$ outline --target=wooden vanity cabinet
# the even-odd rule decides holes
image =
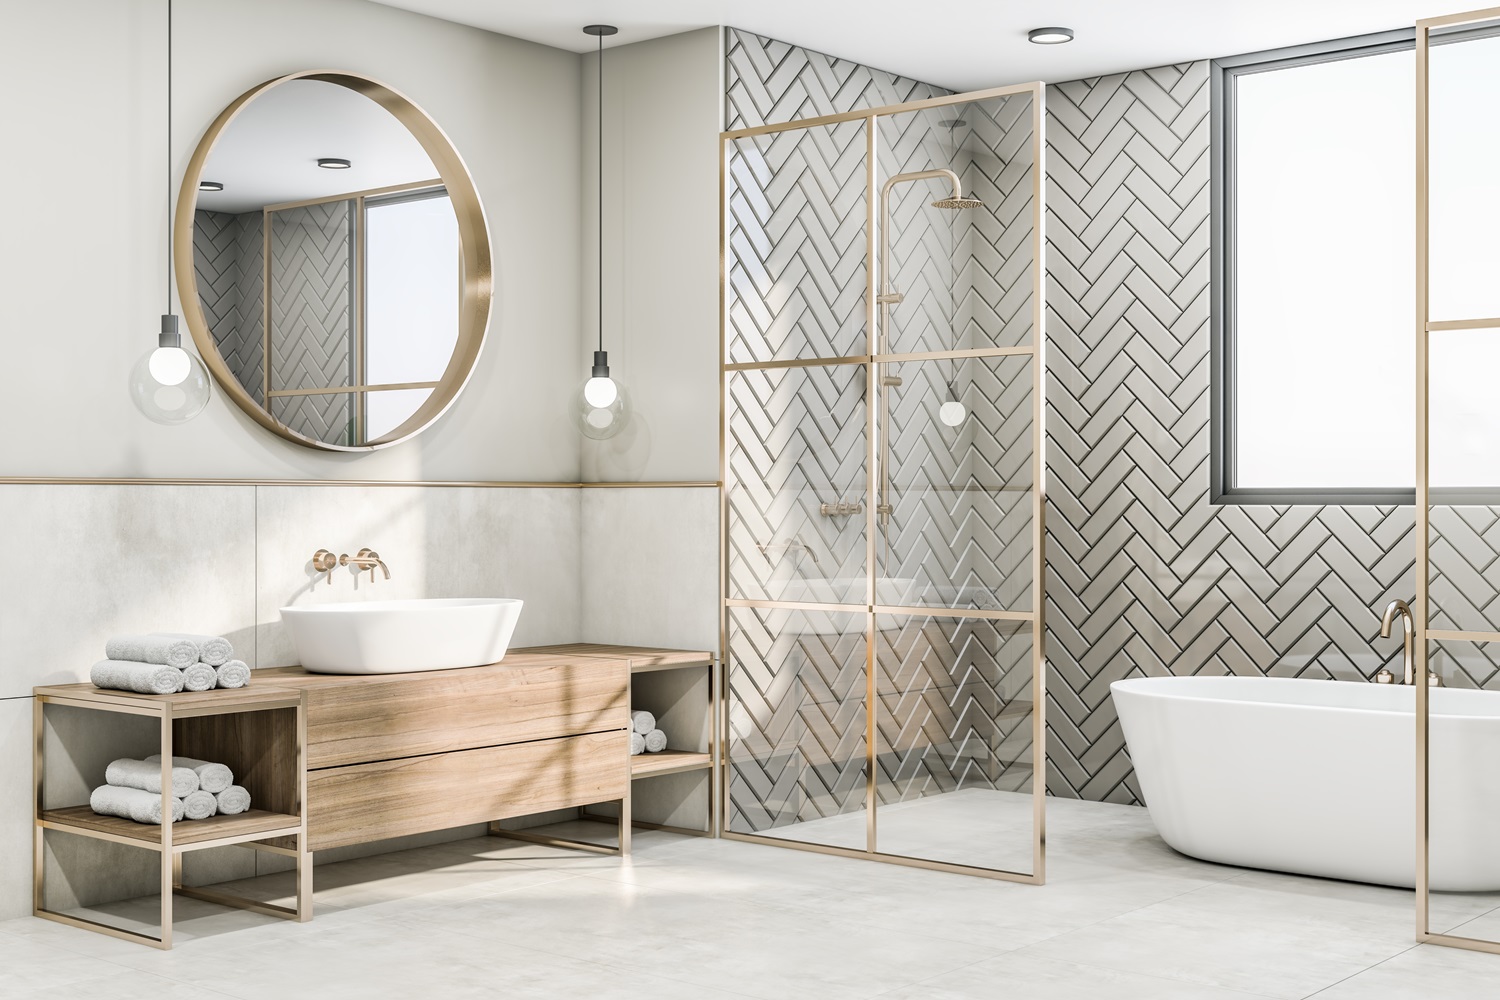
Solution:
[[[558,652],[516,650],[500,664],[456,670],[357,676],[314,674],[295,667],[256,670],[255,682],[306,690],[308,850],[313,851],[627,798],[630,778],[629,707],[630,661]]]

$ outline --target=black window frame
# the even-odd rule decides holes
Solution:
[[[1211,60],[1210,73],[1211,183],[1210,234],[1211,270],[1210,305],[1211,329],[1210,375],[1211,401],[1210,438],[1210,503],[1217,505],[1415,505],[1415,489],[1361,488],[1244,488],[1233,483],[1235,436],[1235,305],[1234,86],[1238,76],[1414,49],[1415,30],[1407,28]]]

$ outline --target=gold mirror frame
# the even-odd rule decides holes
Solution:
[[[325,451],[356,453],[369,452],[406,441],[431,425],[452,405],[471,378],[485,339],[494,294],[491,249],[483,207],[472,177],[458,152],[438,124],[405,95],[370,77],[346,71],[318,70],[294,73],[271,79],[245,92],[222,111],[204,133],[188,165],[178,196],[174,229],[175,269],[184,317],[202,359],[222,389],[247,414],[266,429],[298,445]],[[194,227],[198,190],[204,168],[221,134],[251,101],[273,88],[297,79],[329,82],[362,94],[392,114],[418,141],[437,169],[455,209],[464,262],[457,343],[439,383],[425,402],[400,426],[373,441],[358,445],[338,445],[306,436],[281,423],[248,393],[222,358],[200,302],[194,264]]]

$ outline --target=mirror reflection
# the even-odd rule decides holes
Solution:
[[[192,254],[198,297],[215,345],[229,372],[258,407],[295,435],[334,446],[362,446],[400,430],[440,387],[458,345],[464,279],[458,219],[440,172],[415,136],[378,102],[335,82],[296,78],[257,94],[221,132],[199,174]]]

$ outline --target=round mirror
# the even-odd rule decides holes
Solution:
[[[179,197],[175,229],[177,272],[186,322],[209,370],[231,398],[261,425],[298,444],[334,451],[365,451],[401,442],[427,427],[451,405],[471,375],[487,328],[492,290],[490,247],[480,198],[460,157],[437,124],[404,96],[372,79],[340,71],[290,74],[253,88],[228,106],[209,127],[190,162]]]

